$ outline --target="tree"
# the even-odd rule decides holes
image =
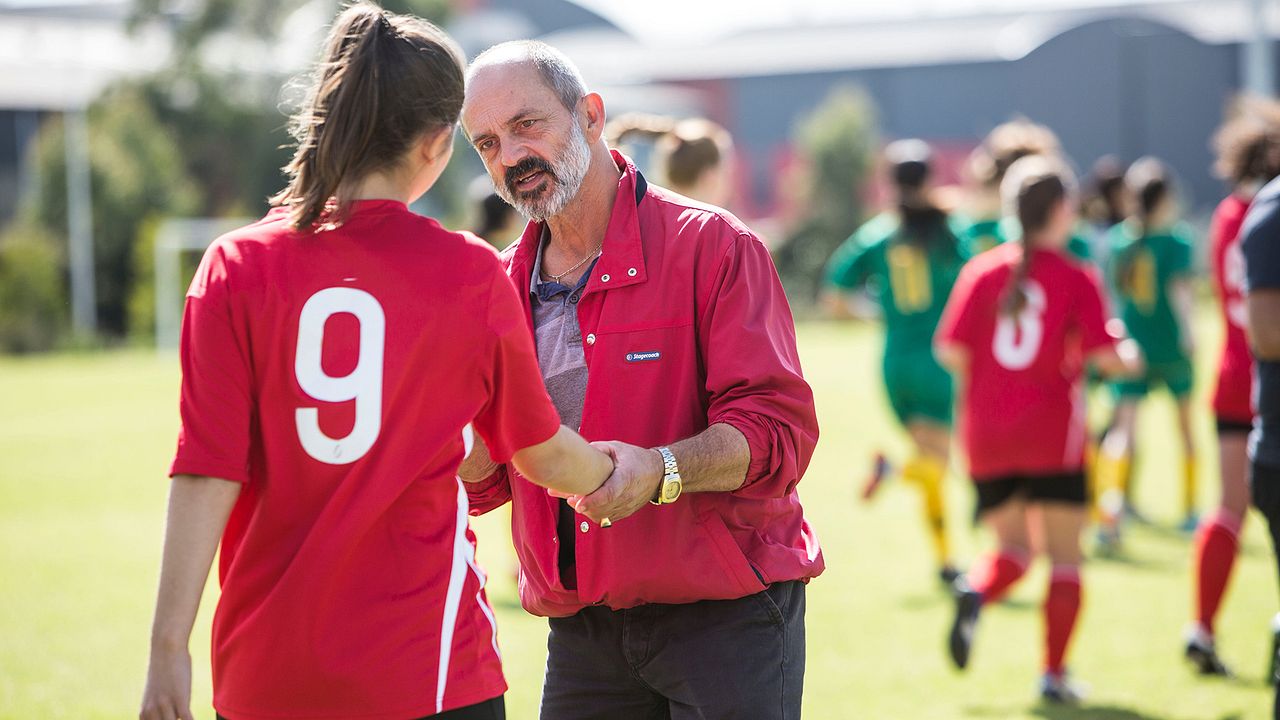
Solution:
[[[197,209],[198,186],[190,179],[173,133],[160,122],[143,89],[129,85],[115,87],[92,105],[88,112],[90,132],[90,163],[97,309],[101,331],[109,336],[121,337],[129,330],[126,309],[134,278],[133,259],[138,230],[149,215],[188,214]],[[63,124],[59,118],[45,123],[34,144],[41,186],[34,202],[20,209],[20,222],[31,223],[43,229],[49,238],[59,235],[67,228],[66,173]]]
[[[798,123],[794,137],[805,171],[804,191],[807,198],[807,210],[776,257],[779,273],[792,301],[803,306],[813,304],[820,286],[822,269],[836,247],[854,231],[865,215],[865,191],[879,141],[874,104],[862,90],[850,87],[840,87],[832,91],[820,106]]]

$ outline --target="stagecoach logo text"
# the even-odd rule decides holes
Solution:
[[[655,361],[660,358],[660,351],[647,351],[645,352],[637,352],[627,353],[625,357],[627,362],[634,362]]]

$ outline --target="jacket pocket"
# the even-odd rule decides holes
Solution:
[[[702,514],[697,521],[699,526],[712,545],[722,571],[739,586],[743,596],[759,593],[766,587],[760,579],[743,552],[729,531],[722,518],[715,511]]]

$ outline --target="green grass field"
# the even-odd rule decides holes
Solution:
[[[805,369],[817,393],[823,438],[801,489],[808,515],[821,537],[829,569],[809,586],[807,718],[1085,718],[1211,720],[1268,717],[1270,691],[1262,684],[1270,618],[1277,608],[1276,583],[1265,530],[1255,516],[1247,527],[1243,554],[1219,623],[1221,654],[1242,676],[1237,681],[1199,680],[1181,662],[1181,638],[1191,604],[1188,538],[1175,532],[1178,455],[1170,405],[1160,397],[1143,414],[1139,500],[1158,525],[1132,531],[1125,560],[1093,560],[1086,570],[1086,606],[1073,651],[1074,674],[1093,687],[1089,703],[1078,711],[1042,706],[1035,699],[1041,643],[1040,603],[1046,572],[1039,564],[1006,603],[986,612],[968,675],[953,673],[944,656],[944,637],[952,606],[934,577],[912,490],[899,484],[889,484],[870,506],[854,500],[875,448],[902,455],[903,443],[889,416],[878,382],[878,332],[873,328],[813,324],[800,328]],[[165,475],[176,437],[177,359],[143,351],[0,360],[0,719],[127,718],[136,715],[144,674],[167,490]],[[545,657],[545,621],[524,614],[515,600],[505,510],[477,521],[481,558],[490,573],[509,683],[508,710],[512,720],[535,718]],[[209,718],[208,624],[217,589],[210,587],[192,642],[197,717]],[[966,561],[990,541],[966,522],[972,504],[967,483],[952,477],[949,489],[955,541]],[[1207,411],[1200,419],[1204,507],[1217,496],[1215,448]]]

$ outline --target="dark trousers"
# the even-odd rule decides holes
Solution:
[[[1280,578],[1280,468],[1268,466],[1253,462],[1250,469],[1250,485],[1254,505],[1266,518],[1273,545],[1273,551],[1276,557],[1278,578]],[[1276,697],[1273,708],[1273,718],[1280,720],[1280,681],[1273,677],[1276,687]]]
[[[426,717],[418,720],[506,720],[504,696],[500,696],[495,698],[476,704],[447,711]],[[217,715],[218,720],[228,720],[221,715]]]
[[[654,604],[618,611],[599,606],[586,608],[571,617],[550,619],[547,668],[541,708],[541,720],[607,719],[612,720],[797,720],[800,716],[805,660],[805,584],[796,581],[775,583],[760,593],[735,600],[700,602],[676,605]]]

